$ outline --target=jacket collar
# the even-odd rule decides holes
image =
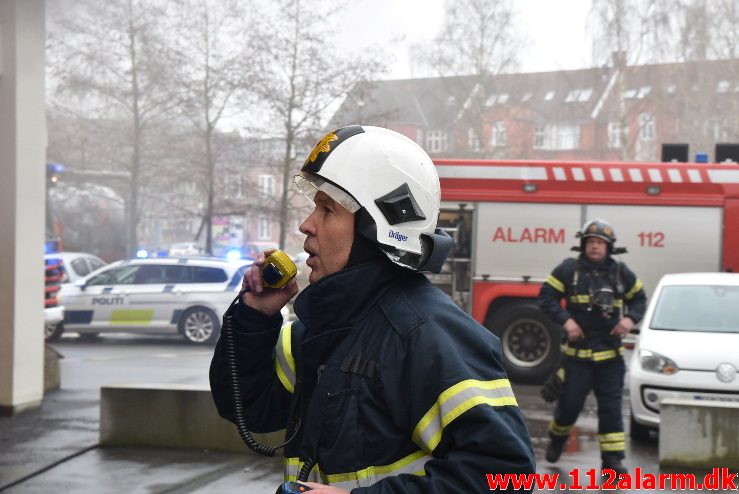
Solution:
[[[297,298],[294,304],[295,313],[309,331],[315,333],[348,326],[368,309],[392,282],[402,278],[406,273],[411,276],[412,272],[392,264],[388,259],[377,259],[344,269],[323,278],[305,288]]]
[[[587,269],[594,270],[609,269],[615,262],[610,255],[607,255],[603,261],[597,262],[590,261],[584,253],[579,254],[579,261],[583,267]]]

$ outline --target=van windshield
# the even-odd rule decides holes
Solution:
[[[650,328],[660,330],[739,333],[739,286],[715,285],[676,285],[674,286],[665,286],[660,293],[651,322]]]

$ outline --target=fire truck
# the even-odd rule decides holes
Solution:
[[[613,224],[617,237],[616,246],[628,248],[628,253],[616,257],[631,268],[643,282],[648,296],[664,273],[739,271],[739,165],[731,162],[718,164],[676,163],[489,161],[444,159],[435,161],[440,176],[442,201],[439,225],[455,237],[455,247],[442,272],[429,278],[448,292],[456,302],[501,339],[504,363],[511,379],[518,382],[540,383],[547,377],[558,362],[562,330],[541,313],[535,301],[542,283],[563,258],[578,255],[569,249],[579,244],[576,234],[588,219],[601,218]]]

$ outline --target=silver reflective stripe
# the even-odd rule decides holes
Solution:
[[[324,479],[329,485],[343,489],[348,490],[359,487],[368,487],[385,478],[402,474],[406,474],[425,475],[424,465],[433,458],[422,451],[418,451],[389,465],[377,466],[371,466],[358,471],[340,474],[325,475]]]
[[[280,380],[285,388],[291,393],[293,393],[296,380],[295,362],[291,351],[292,329],[292,323],[288,323],[281,329],[275,351],[276,355],[275,362],[275,369]]]
[[[467,380],[459,383],[442,392],[437,401],[424,416],[413,431],[413,441],[426,451],[432,452],[441,440],[443,428],[472,407],[482,404],[492,406],[518,406],[508,379],[498,379],[490,381]]]

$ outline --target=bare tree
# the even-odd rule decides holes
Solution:
[[[591,18],[590,30],[593,38],[593,58],[611,65],[613,72],[615,97],[617,101],[617,121],[619,125],[621,158],[626,161],[634,158],[636,139],[629,136],[629,124],[626,97],[626,75],[628,67],[649,62],[664,60],[670,54],[670,41],[673,36],[674,26],[671,14],[673,3],[665,0],[593,0],[590,14]]]
[[[127,175],[125,197],[125,232],[126,254],[132,254],[138,246],[137,233],[141,207],[140,196],[147,169],[146,135],[154,126],[168,116],[176,102],[168,82],[169,71],[166,62],[169,58],[163,38],[162,19],[167,15],[165,2],[154,3],[141,0],[112,0],[104,2],[81,2],[65,13],[50,35],[48,53],[50,72],[56,92],[55,104],[81,116],[125,123],[122,142],[110,157],[110,161],[115,167],[112,172],[123,172]]]
[[[340,10],[335,3],[322,0],[279,0],[269,14],[262,12],[270,31],[261,50],[262,58],[260,77],[254,86],[276,123],[272,135],[259,134],[263,137],[280,137],[284,143],[284,150],[277,172],[281,186],[279,201],[276,209],[280,222],[279,246],[284,248],[291,222],[289,217],[292,195],[291,179],[301,163],[296,149],[306,142],[315,142],[323,129],[323,122],[356,82],[373,78],[385,70],[380,54],[369,48],[360,54],[345,53],[338,44],[333,42]]]
[[[739,0],[683,0],[674,7],[677,23],[677,31],[675,52],[677,60],[695,67],[688,80],[684,81],[686,95],[679,106],[674,109],[680,123],[679,131],[681,138],[701,151],[708,152],[718,142],[736,142],[739,138],[739,119],[736,99],[729,96],[736,91],[736,81],[739,77],[738,45],[739,41]]]
[[[225,149],[215,144],[216,133],[227,122],[232,124],[259,67],[253,62],[259,58],[254,56],[255,42],[250,38],[253,10],[247,3],[232,0],[184,0],[180,5],[177,22],[178,34],[171,42],[177,46],[178,70],[184,93],[182,112],[193,125],[201,143],[199,151],[189,156],[204,179],[198,182],[204,187],[205,202],[201,220],[205,230],[205,252],[213,254],[212,237],[212,223],[216,193],[215,182],[216,169]],[[222,145],[230,141],[220,139]]]
[[[519,55],[525,39],[520,33],[517,13],[512,0],[459,0],[446,2],[444,23],[440,32],[428,46],[414,45],[411,50],[421,65],[427,67],[436,75],[447,78],[448,92],[464,101],[464,109],[455,121],[454,125],[474,134],[476,142],[485,156],[486,129],[490,127],[489,117],[491,104],[490,97],[496,91],[491,85],[491,76],[514,71],[519,65]],[[461,75],[471,76],[467,78],[449,77]]]

